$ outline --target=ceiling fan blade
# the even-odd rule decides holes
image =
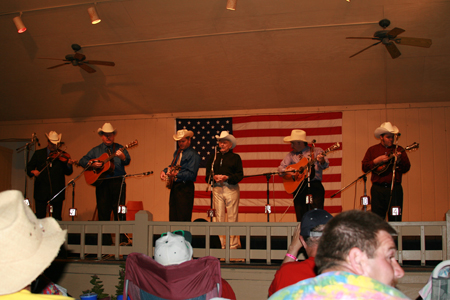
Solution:
[[[97,71],[96,70],[85,64],[84,63],[80,63],[78,66],[84,70],[89,73],[93,73]]]
[[[346,37],[346,39],[368,39],[375,40],[379,40],[379,38],[371,37]]]
[[[393,40],[398,44],[403,45],[415,46],[429,48],[432,44],[432,40],[430,39],[420,38],[404,37],[400,37],[402,38],[397,38]]]
[[[401,54],[396,45],[392,42],[385,44],[386,48],[393,59],[394,59],[400,56]]]
[[[59,64],[51,67],[46,68],[48,69],[52,69],[65,65],[70,64],[70,62],[66,62],[66,63]]]
[[[382,42],[380,41],[378,42],[377,42],[369,46],[354,54],[349,57],[350,58],[351,58],[370,48]]]
[[[397,27],[396,27],[388,32],[387,33],[388,36],[395,37],[400,34],[404,32],[405,32],[405,30]]]
[[[51,58],[41,57],[37,57],[37,59],[45,59],[54,60],[63,61],[67,61],[63,59]]]
[[[115,66],[115,62],[101,61],[90,60],[88,61],[83,62],[86,63],[96,65],[114,66]]]
[[[73,55],[74,59],[81,61],[83,61],[86,57],[85,55],[77,52],[78,53],[76,53]]]

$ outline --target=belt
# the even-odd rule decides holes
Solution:
[[[373,185],[381,186],[382,187],[389,188],[391,187],[391,183],[382,183],[374,182]],[[396,182],[395,181],[394,186],[399,186],[402,184],[398,182]]]

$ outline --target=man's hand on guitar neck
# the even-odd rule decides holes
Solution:
[[[126,156],[125,155],[121,150],[117,150],[115,154],[115,155],[121,159],[123,161],[127,160],[126,159]]]
[[[317,155],[317,160],[320,164],[324,164],[326,162],[324,157],[323,153],[321,153]]]

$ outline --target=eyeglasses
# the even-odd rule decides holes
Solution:
[[[170,233],[174,234],[179,235],[184,237],[185,235],[184,231],[182,230],[176,230]],[[163,233],[162,232],[161,237],[167,236],[166,235],[169,233],[167,232]]]

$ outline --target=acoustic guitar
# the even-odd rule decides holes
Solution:
[[[378,175],[380,175],[389,169],[389,165],[390,167],[394,160],[394,155],[392,152],[389,156],[389,160],[385,162],[378,164],[376,168],[372,171]],[[397,152],[401,153],[404,151],[411,151],[416,150],[419,148],[419,144],[415,142],[414,143]]]
[[[108,153],[104,153],[99,157],[95,159],[91,159],[87,165],[90,165],[95,162],[102,162],[102,167],[98,168],[89,167],[84,173],[85,180],[88,184],[96,186],[100,185],[102,181],[97,180],[104,177],[108,174],[104,173],[114,169],[114,163],[110,161],[116,156],[115,152],[108,156]],[[121,151],[131,148],[138,145],[138,141],[136,140],[119,149]]]
[[[307,176],[308,171],[308,167],[313,165],[318,160],[314,159],[310,161],[304,156],[298,163],[290,165],[286,168],[290,168],[294,169],[290,171],[286,171],[286,173],[295,173],[292,175],[286,174],[282,177],[284,186],[286,192],[292,194],[296,191],[300,184],[304,181]],[[336,150],[340,147],[340,143],[336,143],[321,153],[325,156],[328,153]]]

